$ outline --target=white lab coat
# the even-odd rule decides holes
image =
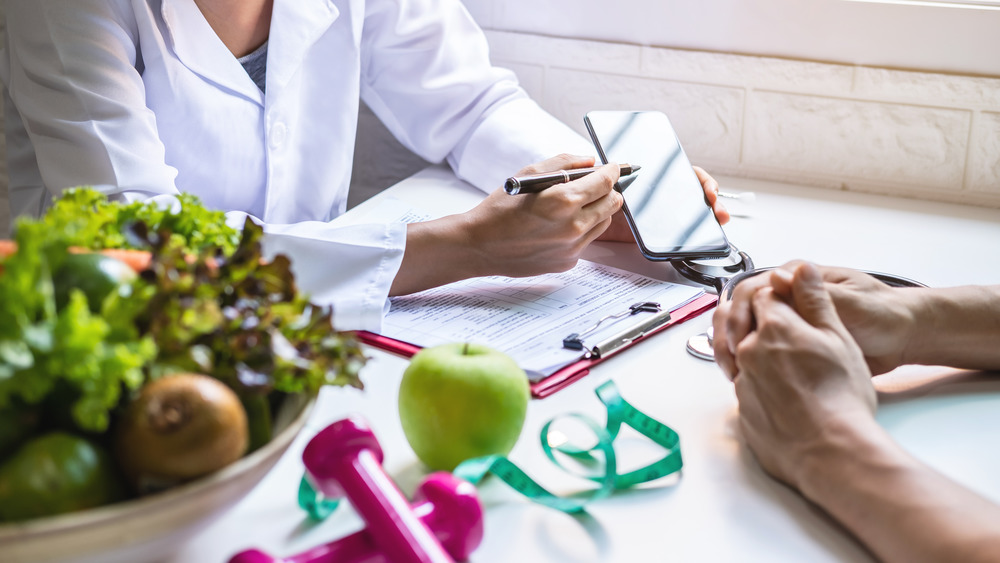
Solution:
[[[7,0],[7,48],[0,60],[0,76],[8,88],[7,128],[13,214],[40,214],[50,197],[66,187],[84,184],[101,185],[111,198],[169,198],[180,191],[197,194],[210,207],[226,210],[235,224],[247,213],[266,224],[268,250],[291,253],[307,290],[322,291],[322,301],[333,304],[338,328],[378,330],[405,244],[405,225],[371,225],[337,228],[325,223],[345,212],[360,96],[405,145],[429,161],[447,160],[461,178],[490,191],[521,166],[560,152],[591,152],[584,140],[530,101],[509,71],[490,66],[485,38],[458,0],[275,0],[269,37],[265,97],[210,27],[193,0]]]

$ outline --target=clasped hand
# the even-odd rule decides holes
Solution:
[[[735,384],[741,429],[748,445],[767,472],[796,488],[802,487],[802,471],[809,471],[810,463],[822,459],[824,452],[846,425],[872,423],[877,400],[862,350],[838,314],[839,308],[819,269],[812,264],[802,263],[761,275],[746,287],[737,287],[733,300],[720,306],[714,317],[716,357]],[[859,301],[870,296],[863,291],[841,292]],[[848,282],[866,285],[863,280],[849,276]],[[864,328],[864,322],[853,324]]]
[[[805,262],[792,262],[770,272],[755,276],[737,285],[730,301],[720,304],[714,316],[714,350],[717,363],[735,384],[741,428],[748,444],[766,471],[796,488],[802,488],[803,472],[808,472],[847,433],[863,431],[874,424],[876,397],[870,378],[906,363],[916,324],[914,299],[919,299],[919,293],[891,288],[863,272],[841,268],[819,267]]]

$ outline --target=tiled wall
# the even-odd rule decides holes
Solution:
[[[512,32],[487,31],[494,63],[514,70],[529,93],[555,115],[585,135],[582,119],[587,111],[597,109],[654,109],[666,112],[692,160],[715,173],[921,198],[1000,207],[1000,78],[958,76],[854,66],[556,38]]]

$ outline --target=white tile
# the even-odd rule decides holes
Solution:
[[[994,78],[950,75],[866,67],[857,67],[855,77],[855,96],[876,100],[908,102],[947,107],[963,107],[1000,110],[1000,78]]]
[[[969,167],[967,173],[967,188],[979,192],[985,192],[1000,195],[1000,113],[992,113],[984,112],[975,116],[970,151]]]
[[[847,65],[831,64],[764,57],[650,47],[645,47],[642,56],[642,76],[704,83],[796,92],[824,93],[828,95],[849,94],[853,79],[853,67]]]
[[[638,75],[641,49],[637,46],[596,41],[555,38],[529,34],[494,31],[487,31],[486,35],[490,45],[492,59],[540,65]]]
[[[646,79],[583,71],[550,68],[546,73],[544,107],[586,136],[582,118],[590,110],[660,110],[668,115],[686,151],[695,163],[707,162],[738,163],[744,93],[741,89]]]
[[[745,137],[743,149],[744,164],[870,182],[949,190],[961,189],[971,115],[965,111],[857,101],[769,92],[752,92],[748,100]]]

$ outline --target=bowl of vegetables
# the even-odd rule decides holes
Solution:
[[[208,211],[193,197],[181,196],[172,208],[140,203],[111,203],[94,190],[68,190],[41,220],[19,220],[14,241],[0,245],[0,361],[0,554],[4,561],[154,561],[162,558],[188,537],[237,502],[271,469],[303,426],[316,393],[322,385],[360,385],[358,371],[365,360],[353,335],[334,330],[329,309],[316,306],[296,290],[288,258],[261,259],[261,229],[249,221],[241,232],[226,227],[221,213]]]
[[[189,483],[176,486],[162,492],[83,510],[19,522],[0,524],[1,560],[8,562],[50,562],[101,563],[157,561],[173,552],[181,543],[223,514],[250,491],[276,463],[307,420],[310,402],[300,404],[289,403],[278,421],[274,438],[262,447],[222,469]]]

